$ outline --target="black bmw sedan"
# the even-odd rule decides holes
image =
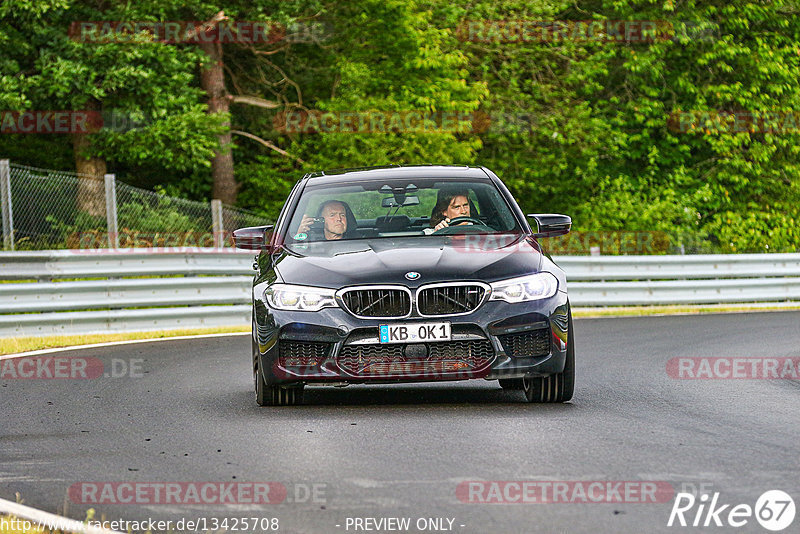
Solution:
[[[242,228],[233,232],[237,248],[259,250],[253,287],[252,364],[258,405],[297,405],[307,384],[387,383],[476,379],[497,380],[502,388],[521,391],[528,402],[566,402],[573,396],[575,362],[572,320],[564,273],[542,249],[537,239],[569,233],[571,219],[565,215],[535,214],[525,216],[501,180],[487,168],[459,166],[392,166],[311,173],[296,182],[274,226]]]

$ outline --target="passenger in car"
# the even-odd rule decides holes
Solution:
[[[317,214],[317,219],[321,218],[324,224],[322,230],[313,228],[312,226],[316,219],[308,215],[304,215],[297,230],[298,234],[303,233],[309,233],[309,239],[313,241],[322,240],[335,240],[352,237],[355,230],[355,218],[349,206],[345,202],[333,199],[323,202],[318,209]]]

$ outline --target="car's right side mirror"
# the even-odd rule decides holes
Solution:
[[[537,238],[552,237],[568,234],[571,228],[571,217],[560,214],[528,214],[527,217],[534,219],[538,226],[537,231],[532,235]]]

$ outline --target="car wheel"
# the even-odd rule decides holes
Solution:
[[[502,389],[507,390],[523,390],[523,379],[519,378],[510,378],[508,379],[499,379],[498,382]]]
[[[571,309],[568,318],[568,338],[564,371],[545,377],[522,378],[523,391],[528,402],[541,403],[557,403],[569,401],[573,397],[574,387],[575,359],[574,350],[574,335]]]
[[[273,386],[267,384],[259,368],[257,357],[254,363],[254,373],[255,399],[258,406],[285,406],[296,405],[302,403],[303,397],[303,385],[289,387]]]
[[[304,390],[302,385],[289,387],[271,386],[266,383],[262,374],[259,369],[254,370],[255,391],[256,403],[260,406],[287,406],[296,405],[302,403]]]

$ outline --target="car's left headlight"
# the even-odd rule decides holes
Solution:
[[[490,300],[502,300],[511,303],[530,301],[548,298],[554,295],[558,288],[558,280],[554,275],[548,272],[543,272],[535,274],[496,282],[490,284],[492,289]]]
[[[333,289],[285,284],[273,284],[266,289],[264,294],[270,306],[275,309],[291,311],[318,311],[326,307],[338,307],[335,297],[335,290]]]

